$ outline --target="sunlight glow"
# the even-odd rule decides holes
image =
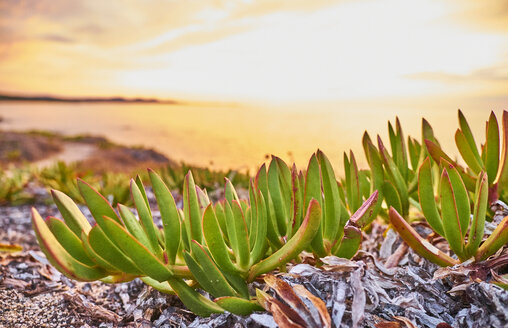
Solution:
[[[269,1],[225,1],[220,4],[176,4],[164,15],[154,10],[150,13],[164,18],[157,22],[141,17],[138,5],[126,6],[122,17],[112,16],[107,23],[117,25],[131,21],[146,25],[146,29],[131,29],[132,35],[120,28],[115,33],[111,26],[102,34],[100,25],[78,28],[79,34],[62,34],[61,24],[74,28],[70,20],[44,20],[40,17],[23,21],[27,36],[9,44],[0,55],[0,90],[76,95],[109,95],[114,94],[168,98],[281,103],[306,101],[365,100],[380,98],[456,95],[498,95],[508,88],[508,79],[504,79],[508,58],[507,32],[473,28],[454,17],[478,5],[473,2],[422,0],[408,2],[402,0],[318,1],[311,5],[307,2],[288,2],[281,0],[279,6]],[[89,7],[97,11],[101,6],[94,2],[77,4]]]

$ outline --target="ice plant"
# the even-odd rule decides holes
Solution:
[[[467,169],[462,167],[452,160],[449,156],[444,153],[440,147],[430,140],[425,141],[430,154],[435,161],[439,162],[442,157],[457,167],[469,191],[474,191],[475,182],[479,177],[482,171],[486,172],[488,178],[489,200],[490,203],[500,198],[505,201],[508,200],[508,152],[508,111],[503,111],[502,130],[500,134],[498,120],[492,111],[486,124],[486,132],[485,141],[479,150],[468,123],[463,113],[459,110],[458,113],[459,128],[455,134],[455,141],[460,154],[467,166]],[[502,140],[502,152],[500,152],[500,135]]]
[[[419,199],[423,214],[429,225],[436,233],[444,237],[458,260],[451,257],[439,250],[418,234],[400,215],[396,209],[390,208],[389,217],[392,225],[406,243],[420,255],[430,261],[442,266],[456,265],[459,261],[465,261],[473,257],[478,261],[484,260],[508,242],[508,217],[505,217],[495,230],[487,239],[483,241],[485,219],[488,202],[488,180],[485,172],[480,172],[476,184],[471,207],[471,201],[468,191],[458,170],[454,165],[441,158],[443,169],[439,181],[437,202],[434,193],[435,182],[433,180],[430,158],[426,158],[420,167],[418,187]]]
[[[226,199],[215,205],[211,204],[205,191],[196,186],[190,171],[185,178],[183,191],[184,197],[183,211],[178,209],[170,192],[160,177],[153,171],[149,170],[149,175],[160,212],[163,226],[160,230],[154,222],[144,187],[139,177],[131,181],[130,188],[132,200],[137,212],[138,218],[126,206],[118,205],[118,211],[114,210],[106,199],[83,181],[78,180],[79,191],[97,224],[91,226],[72,199],[59,191],[52,191],[53,198],[65,221],[52,217],[43,220],[34,208],[32,214],[33,226],[42,251],[56,268],[70,278],[86,281],[99,280],[106,282],[118,282],[127,281],[138,277],[146,283],[163,292],[176,293],[190,310],[202,316],[226,310],[240,314],[245,314],[261,308],[249,294],[247,284],[258,276],[281,266],[295,258],[304,249],[309,246],[317,231],[321,220],[321,209],[318,201],[311,200],[301,223],[293,235],[279,248],[268,246],[267,233],[267,209],[261,191],[251,183],[251,204],[239,200],[232,184],[227,179],[225,189]],[[200,287],[216,298],[212,301],[197,292],[194,287]]]
[[[410,206],[415,205],[418,209],[416,192],[417,188],[417,169],[425,157],[426,153],[426,149],[415,139],[408,137],[407,142],[407,147],[399,119],[396,117],[395,130],[390,122],[388,122],[388,127],[391,155],[379,135],[377,137],[377,149],[372,141],[368,133],[365,131],[362,141],[365,154],[370,170],[368,179],[371,185],[371,190],[378,190],[380,199],[384,199],[387,207],[394,207],[404,218],[408,219]],[[367,180],[360,174],[354,174],[358,169],[349,169],[356,166],[352,152],[350,156],[350,162],[345,155],[346,181],[348,181],[348,169],[351,171],[350,176],[355,177],[358,181],[358,186],[362,189],[362,180]],[[431,126],[424,118],[422,121],[422,140],[430,139],[437,143]],[[377,212],[381,211],[381,200],[376,208]],[[352,187],[346,187],[347,192]],[[358,200],[359,195],[355,196]],[[383,209],[383,214],[386,213]]]
[[[376,216],[375,210],[378,200],[378,194],[375,190],[372,195],[364,202],[355,207],[355,213],[350,217],[348,212],[341,199],[340,195],[342,191],[336,179],[332,166],[328,159],[322,151],[318,150],[311,158],[308,165],[305,177],[305,184],[303,192],[303,203],[305,208],[311,199],[317,199],[322,205],[323,211],[321,223],[319,230],[311,245],[312,251],[318,258],[333,254],[340,257],[349,258],[353,257],[359,248],[361,243],[362,237],[361,229],[368,225]]]

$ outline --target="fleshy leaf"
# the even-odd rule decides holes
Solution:
[[[205,317],[213,313],[222,313],[224,310],[218,305],[197,292],[192,288],[188,286],[185,282],[180,279],[170,278],[167,282],[176,293],[180,299],[184,304],[187,308],[197,315]]]
[[[342,238],[343,232],[343,225],[340,221],[341,216],[340,209],[340,203],[337,183],[333,169],[328,159],[322,151],[318,150],[317,157],[320,164],[324,199],[324,205],[323,209],[324,215],[322,225],[323,223],[323,238],[331,244],[337,239]],[[356,168],[356,163],[354,160],[354,156],[351,152],[351,160]],[[358,184],[358,176],[356,176],[356,184]],[[355,193],[359,193],[358,188]]]
[[[160,212],[163,225],[163,229],[165,237],[165,248],[169,264],[174,264],[180,243],[180,237],[181,233],[180,228],[180,220],[178,212],[173,196],[163,181],[153,170],[149,170],[149,175]]]
[[[442,221],[445,237],[449,244],[451,249],[458,257],[462,259],[464,258],[463,253],[464,239],[461,224],[459,205],[460,206],[455,196],[456,190],[452,187],[452,183],[447,170],[446,169],[442,171],[441,180],[441,201]]]
[[[97,266],[88,266],[78,261],[67,252],[57,240],[37,211],[32,207],[32,224],[41,249],[47,257],[48,261],[67,277],[78,280],[85,281],[90,281],[97,280],[106,276],[107,274],[103,269]]]
[[[458,149],[462,157],[466,163],[473,172],[473,173],[477,174],[483,169],[481,159],[474,154],[478,152],[475,145],[474,151],[471,147],[466,137],[462,131],[458,129],[455,134],[455,141]]]
[[[508,216],[506,216],[498,225],[492,233],[479,248],[475,258],[482,261],[486,259],[508,243]]]
[[[375,191],[360,207],[351,217],[350,220],[352,222],[361,229],[365,227],[375,219],[375,213],[374,211],[377,206],[378,198],[378,191]]]
[[[242,298],[227,296],[219,297],[214,300],[218,305],[227,311],[239,315],[244,315],[242,316],[248,315],[255,311],[263,311],[264,309],[255,301]]]
[[[430,226],[435,232],[444,237],[443,224],[436,203],[433,189],[431,163],[429,158],[427,157],[422,164],[419,170],[418,181],[418,189],[419,199],[423,214]]]
[[[104,261],[118,270],[118,271],[136,275],[142,275],[143,271],[123,252],[114,244],[106,236],[103,230],[97,225],[92,229],[88,235],[87,241],[94,253],[95,253]]]
[[[252,267],[249,272],[248,281],[252,281],[259,275],[270,271],[279,266],[283,265],[297,256],[303,250],[308,247],[318,230],[321,219],[321,208],[318,202],[313,199],[310,202],[305,218],[300,227],[293,237],[282,247],[267,258]]]
[[[481,172],[478,180],[477,185],[475,196],[475,204],[473,218],[471,225],[470,230],[468,237],[468,241],[466,247],[467,257],[473,256],[476,252],[483,238],[484,232],[484,226],[486,213],[488,202],[488,183],[487,176],[485,172]]]
[[[482,163],[481,158],[479,153],[472,133],[468,123],[466,119],[461,110],[458,111],[458,116],[460,128],[465,140],[468,143],[472,153],[478,163]]]
[[[117,223],[121,224],[120,220],[116,213],[107,200],[99,193],[87,183],[80,179],[78,179],[77,184],[81,194],[87,205],[92,215],[98,224],[102,226],[103,216],[107,216],[111,218],[117,222]]]
[[[400,215],[393,207],[390,207],[389,216],[391,224],[401,237],[417,254],[438,265],[443,266],[452,266],[458,263],[458,262],[441,251],[420,236]]]
[[[51,190],[52,197],[56,205],[67,225],[78,237],[81,235],[81,231],[87,233],[91,230],[91,225],[83,214],[78,207],[70,197],[59,191],[55,190]]]
[[[203,227],[204,237],[209,249],[212,256],[215,261],[220,268],[226,271],[233,272],[237,272],[238,268],[234,265],[230,258],[228,249],[223,238],[218,222],[211,204],[205,210],[203,217]]]
[[[108,235],[114,242],[125,254],[129,256],[139,269],[143,271],[147,275],[159,281],[164,281],[172,277],[173,277],[173,272],[166,266],[152,253],[129,233],[118,223],[112,219],[104,216],[104,223],[107,228],[107,230],[110,235]]]
[[[499,126],[496,117],[492,111],[489,118],[489,121],[487,122],[486,133],[485,154],[485,166],[488,177],[489,186],[493,184],[496,178],[500,162],[499,157]]]
[[[344,235],[341,241],[337,243],[338,245],[337,249],[332,252],[338,257],[350,259],[356,254],[358,250],[361,245],[362,239],[362,233],[360,229],[354,226],[350,225],[346,225],[344,229]]]
[[[188,242],[195,239],[198,243],[202,243],[202,235],[201,220],[202,216],[196,192],[196,188],[193,177],[191,172],[189,171],[185,177],[183,189],[184,202],[184,215]]]
[[[92,266],[97,265],[92,260],[87,254],[84,249],[81,241],[67,225],[59,219],[54,217],[50,217],[46,219],[46,224],[53,234],[58,241],[69,254],[77,260],[85,265]]]

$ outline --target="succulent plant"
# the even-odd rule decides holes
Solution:
[[[404,220],[395,208],[390,208],[389,217],[392,225],[406,243],[417,253],[430,261],[442,266],[450,266],[467,260],[473,257],[478,261],[484,260],[508,242],[508,217],[504,218],[489,237],[483,242],[485,220],[488,202],[488,180],[485,172],[480,172],[472,199],[459,172],[456,167],[445,159],[441,159],[443,169],[437,184],[433,178],[430,158],[426,158],[420,167],[418,187],[419,199],[423,213],[430,227],[438,234],[444,237],[458,260],[454,259],[438,249],[423,238]],[[436,186],[439,191],[438,197],[435,197],[434,190]],[[471,205],[474,211],[471,214]]]
[[[160,177],[150,169],[149,175],[162,220],[162,229],[158,228],[154,222],[144,187],[139,176],[130,183],[131,197],[139,218],[134,215],[128,207],[119,204],[116,212],[107,200],[84,181],[78,180],[78,189],[96,222],[94,226],[90,224],[71,198],[58,191],[52,191],[53,198],[64,220],[51,217],[43,220],[34,208],[32,212],[33,226],[42,251],[56,268],[70,278],[86,281],[99,280],[106,282],[118,282],[127,281],[138,277],[146,283],[163,292],[176,293],[187,307],[198,315],[204,316],[226,310],[243,315],[261,309],[249,293],[247,284],[258,276],[283,265],[298,256],[301,251],[310,245],[318,229],[322,217],[319,201],[311,200],[305,216],[295,233],[279,248],[269,248],[267,238],[267,208],[261,192],[250,182],[251,204],[239,200],[232,184],[227,179],[225,190],[226,199],[214,205],[210,203],[206,192],[197,187],[190,172],[185,176],[183,210],[178,209],[169,190]],[[200,287],[215,297],[214,302],[196,292],[195,287]]]
[[[426,156],[426,149],[414,138],[408,137],[406,145],[402,128],[399,120],[397,116],[394,130],[392,123],[388,121],[388,127],[391,155],[378,134],[377,139],[377,148],[373,143],[368,133],[365,131],[362,141],[365,155],[371,171],[365,174],[370,182],[370,190],[378,190],[380,199],[385,201],[387,207],[394,207],[404,218],[409,219],[409,210],[411,205],[419,208],[416,192],[417,188],[417,169]],[[431,126],[424,118],[422,121],[422,141],[428,139],[432,140],[438,143],[435,137]],[[346,181],[348,180],[348,167],[355,167],[356,165],[352,152],[350,164],[348,163],[345,155]],[[368,179],[362,178],[362,174],[352,174],[358,170],[354,169],[350,174],[360,181],[359,186],[361,187],[361,181]],[[382,212],[386,216],[386,211],[381,209],[381,200],[376,209],[376,213]],[[359,198],[358,194],[355,198]]]
[[[314,253],[318,258],[333,254],[340,257],[349,258],[353,257],[359,248],[362,240],[362,229],[375,219],[377,212],[375,211],[378,201],[378,192],[374,191],[363,203],[361,198],[358,199],[359,203],[353,207],[354,213],[350,216],[341,198],[342,191],[339,184],[336,179],[331,163],[323,152],[319,150],[310,158],[305,177],[305,186],[303,198],[304,208],[308,203],[310,199],[316,199],[322,204],[323,212],[323,218],[317,234],[311,245]],[[356,188],[353,193],[358,192]]]
[[[425,140],[426,146],[433,159],[438,163],[442,157],[457,167],[468,190],[473,191],[481,172],[486,172],[488,180],[489,204],[499,199],[506,201],[508,200],[508,171],[508,160],[507,156],[508,144],[508,111],[503,111],[502,133],[500,133],[498,121],[494,113],[492,111],[486,124],[486,136],[484,142],[479,150],[469,125],[463,113],[459,109],[458,114],[459,127],[456,131],[455,136],[455,141],[460,154],[467,166],[466,168],[462,167],[445,154],[441,147],[430,140]],[[502,139],[502,150],[500,153],[500,135]]]

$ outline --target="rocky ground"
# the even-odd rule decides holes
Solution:
[[[301,284],[310,292],[324,301],[334,327],[375,327],[379,328],[396,327],[508,327],[508,291],[486,282],[491,276],[489,262],[479,266],[466,265],[451,269],[441,269],[414,254],[401,243],[396,234],[390,231],[385,235],[385,225],[374,224],[371,232],[365,240],[361,251],[352,261],[333,257],[324,258],[321,268],[313,267],[311,256],[304,256],[301,264],[289,264],[288,272],[276,275],[291,284]],[[138,280],[122,284],[110,285],[99,282],[85,283],[70,280],[51,267],[38,247],[30,224],[29,206],[9,207],[0,207],[0,243],[23,246],[22,252],[0,253],[0,327],[277,327],[271,313],[261,312],[242,317],[227,313],[206,318],[197,317],[183,307],[177,297],[159,293]],[[51,205],[36,205],[41,215],[58,215],[56,207]],[[419,227],[422,233],[428,232],[425,227]],[[269,294],[275,294],[265,286]],[[84,214],[90,214],[83,208]]]

